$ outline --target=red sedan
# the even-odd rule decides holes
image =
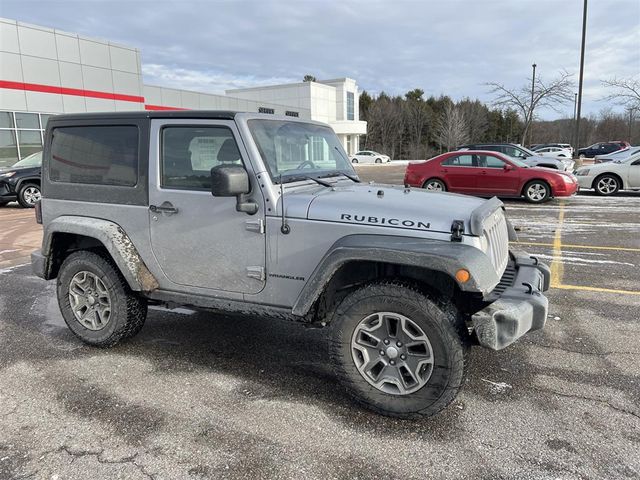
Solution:
[[[572,174],[541,167],[530,167],[520,161],[497,152],[483,151],[455,151],[440,155],[424,162],[408,164],[405,174],[405,184],[433,191],[446,191],[483,196],[516,197],[524,196],[529,202],[542,203],[553,197],[571,196],[577,192],[578,188],[577,180]]]

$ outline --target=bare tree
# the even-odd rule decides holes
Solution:
[[[368,128],[367,141],[368,145],[374,145],[379,146],[383,153],[388,155],[393,159],[402,137],[403,127],[403,118],[401,104],[382,92],[375,102],[372,103],[368,111]]]
[[[463,112],[452,103],[447,103],[436,125],[435,132],[435,136],[436,140],[442,147],[446,147],[448,151],[469,140],[468,134],[469,128]]]
[[[614,77],[613,79],[601,81],[603,85],[612,89],[612,91],[603,99],[615,102],[617,104],[633,110],[640,109],[640,77],[636,78],[632,77],[624,79],[619,79]]]
[[[536,78],[532,93],[531,81],[518,89],[510,89],[499,83],[491,82],[486,84],[491,88],[490,93],[495,94],[494,105],[499,108],[512,108],[518,111],[523,118],[524,126],[521,143],[525,143],[526,136],[534,118],[535,110],[540,107],[550,108],[558,112],[560,111],[559,106],[573,100],[574,85],[570,74],[565,71],[560,73],[558,77],[549,83],[544,82],[540,77]]]

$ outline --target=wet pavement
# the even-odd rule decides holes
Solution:
[[[468,379],[457,400],[437,417],[419,421],[400,421],[364,411],[341,392],[329,368],[324,332],[280,321],[153,308],[140,335],[108,351],[82,345],[67,329],[57,308],[54,283],[34,278],[26,262],[33,244],[39,244],[40,227],[33,223],[33,211],[0,208],[0,252],[0,269],[0,479],[23,478],[56,479],[151,478],[157,479],[366,478],[638,478],[640,474],[640,294],[636,271],[640,263],[640,193],[624,193],[605,199],[586,194],[533,207],[521,201],[506,201],[508,214],[520,233],[520,246],[553,265],[554,287],[549,293],[551,308],[547,326],[499,353],[473,348]],[[374,174],[397,182],[397,166],[375,166]]]

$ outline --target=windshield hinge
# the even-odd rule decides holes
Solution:
[[[257,219],[259,220],[250,220],[245,222],[245,226],[246,230],[254,232],[261,234],[265,233],[264,223],[262,219]]]
[[[451,227],[451,241],[457,242],[461,242],[463,235],[465,231],[464,222],[463,220],[453,220]]]

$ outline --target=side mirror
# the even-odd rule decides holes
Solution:
[[[250,189],[248,175],[245,169],[239,165],[219,165],[211,169],[211,192],[213,196],[227,197],[240,195],[249,193]]]
[[[504,168],[505,171],[509,171],[514,169],[514,167],[512,165],[505,163],[503,168]]]
[[[244,167],[240,165],[219,165],[211,169],[211,192],[213,196],[220,197],[229,197],[236,196],[237,199],[236,210],[240,212],[244,212],[252,215],[258,212],[258,204],[246,198],[250,191],[250,186],[248,174]]]

